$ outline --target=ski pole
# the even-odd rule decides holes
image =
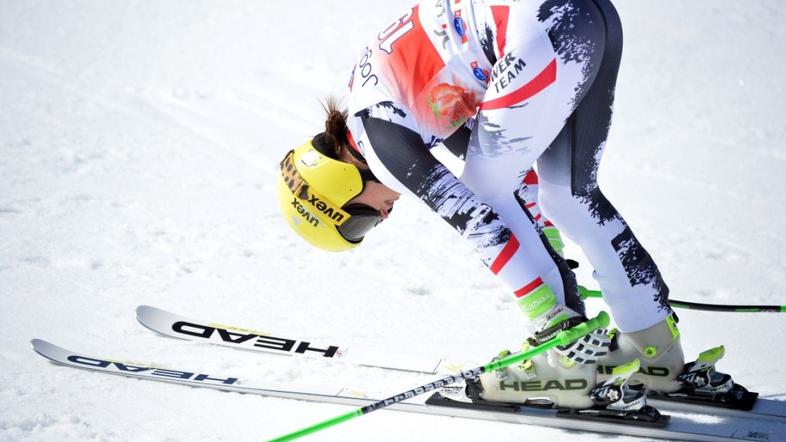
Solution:
[[[483,373],[503,368],[531,358],[556,346],[564,346],[597,329],[607,327],[609,323],[609,315],[602,310],[596,317],[569,329],[558,332],[555,337],[526,351],[520,352],[469,370],[464,370],[457,374],[440,379],[357,409],[347,413],[318,423],[294,432],[270,440],[267,442],[281,442],[290,441],[309,434],[314,433],[354,418],[388,406],[454,383],[461,380],[474,378]]]
[[[676,300],[669,300],[669,304],[673,307],[693,310],[697,310],[723,312],[751,312],[756,313],[760,312],[781,313],[786,313],[786,306],[776,305],[726,305],[714,304],[698,303]],[[579,294],[582,299],[593,298],[602,298],[602,292],[598,290],[591,290],[579,285]]]

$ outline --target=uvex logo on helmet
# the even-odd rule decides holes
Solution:
[[[346,216],[340,211],[319,198],[316,194],[310,192],[306,192],[308,197],[307,202],[315,208],[334,221],[338,224],[342,224],[341,223]]]
[[[291,203],[295,209],[307,222],[315,227],[319,227],[319,219],[308,211],[306,207],[301,204],[299,199],[296,196]]]

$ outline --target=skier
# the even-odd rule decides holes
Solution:
[[[587,320],[574,275],[563,256],[559,228],[579,245],[590,261],[619,331],[598,331],[577,342],[498,373],[485,374],[467,390],[474,399],[521,403],[544,397],[560,407],[583,408],[598,406],[635,410],[645,406],[645,390],[629,387],[631,378],[657,392],[670,393],[687,388],[686,379],[713,372],[710,383],[691,391],[719,392],[731,388],[730,377],[711,371],[722,350],[706,353],[700,362],[685,365],[676,319],[668,303],[668,289],[654,261],[597,185],[597,173],[610,124],[615,85],[622,49],[622,31],[618,16],[610,0],[429,0],[412,8],[385,28],[362,50],[349,82],[348,113],[328,99],[325,131],[287,154],[281,163],[280,204],[289,225],[312,245],[335,252],[359,246],[365,234],[389,216],[400,193],[422,200],[472,245],[484,263],[514,294],[536,342],[548,339],[558,331]],[[431,153],[438,146],[444,146],[463,160],[463,170],[454,173]],[[625,383],[625,390],[605,397],[609,385]]]

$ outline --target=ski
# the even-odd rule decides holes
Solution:
[[[466,363],[452,363],[443,358],[421,358],[389,353],[377,353],[354,349],[325,342],[318,342],[312,339],[234,326],[184,317],[152,306],[143,305],[136,308],[137,321],[145,327],[159,334],[170,337],[213,344],[238,349],[288,356],[302,356],[345,361],[350,364],[367,367],[428,374],[454,372]]]
[[[418,396],[410,401],[389,406],[394,410],[434,415],[477,419],[542,426],[568,430],[675,440],[698,441],[721,441],[740,440],[773,441],[786,439],[786,424],[739,418],[714,419],[688,414],[670,416],[657,425],[638,425],[634,422],[617,423],[602,419],[577,418],[564,410],[520,406],[475,404],[461,399],[461,388],[457,386],[448,386],[424,400]],[[114,358],[97,357],[73,352],[43,340],[35,339],[30,342],[36,353],[60,365],[103,373],[204,388],[282,398],[347,405],[356,407],[368,405],[378,401],[375,397],[386,397],[380,394],[362,393],[350,388],[341,388],[298,386],[257,385],[235,377],[202,373],[196,370],[177,370],[141,364],[121,362]]]
[[[466,362],[457,362],[448,358],[420,358],[389,353],[372,353],[363,351],[351,351],[347,347],[324,343],[317,345],[310,339],[294,338],[291,335],[275,335],[271,333],[184,317],[152,306],[139,306],[136,311],[137,319],[144,326],[156,333],[180,339],[209,343],[234,348],[288,356],[311,356],[341,360],[349,364],[385,370],[407,371],[427,375],[454,373],[468,365]],[[722,404],[699,403],[678,397],[648,397],[648,403],[661,410],[741,418],[755,418],[786,423],[786,402],[761,398],[755,399],[750,410],[723,407]],[[276,336],[291,336],[286,338]]]

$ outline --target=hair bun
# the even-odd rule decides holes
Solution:
[[[338,152],[340,147],[348,144],[347,133],[347,111],[339,108],[338,100],[334,96],[330,96],[325,99],[323,107],[327,115],[325,125],[325,135],[328,143]]]

